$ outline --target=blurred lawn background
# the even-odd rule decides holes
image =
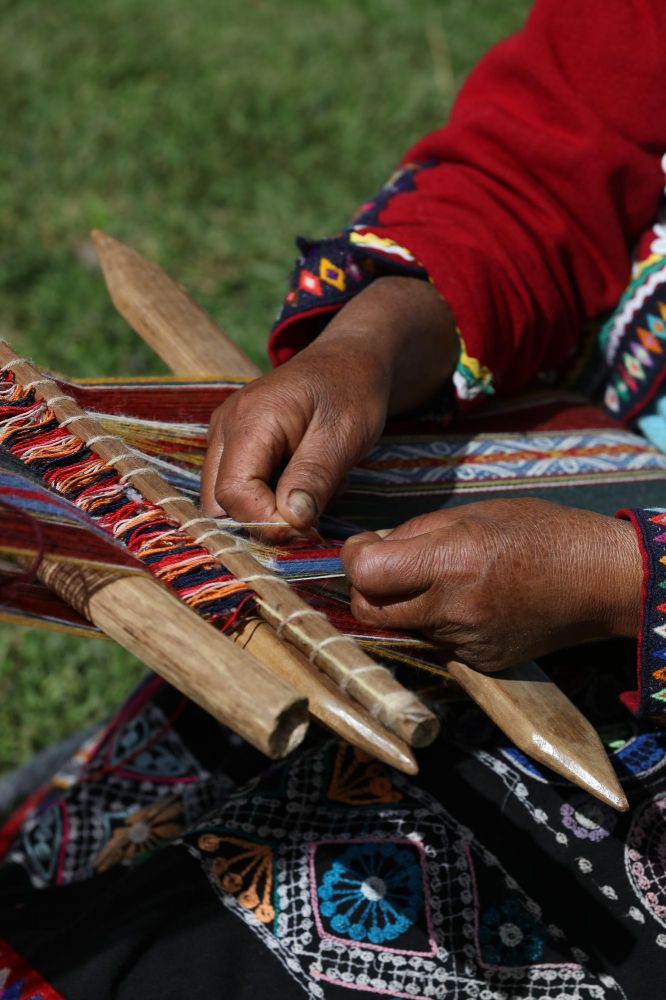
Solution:
[[[0,173],[0,334],[41,364],[71,375],[158,374],[165,370],[116,315],[108,299],[87,235],[92,227],[101,227],[162,263],[262,365],[266,335],[285,288],[296,234],[323,235],[337,231],[358,203],[378,188],[410,143],[443,121],[465,74],[491,44],[521,25],[529,0],[323,0],[317,5],[305,0],[108,0],[103,5],[82,0],[0,0],[0,83],[3,146]],[[143,672],[139,664],[113,644],[1,624],[0,633],[0,771],[95,718],[105,716]]]

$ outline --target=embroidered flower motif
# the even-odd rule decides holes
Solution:
[[[584,795],[573,797],[570,802],[563,804],[560,809],[561,819],[564,826],[573,832],[577,838],[597,842],[607,837],[614,828],[616,821],[616,815],[613,810],[596,800]]]
[[[328,800],[356,806],[373,806],[398,802],[403,798],[402,793],[394,787],[388,770],[364,752],[341,741],[337,747],[331,778],[327,794]]]
[[[424,895],[421,866],[415,849],[389,842],[357,844],[351,847],[340,856],[326,872],[318,889],[321,915],[330,919],[330,930],[358,941],[368,941],[377,945],[395,939],[412,927],[423,911]]]
[[[114,830],[110,839],[95,858],[95,870],[102,873],[117,863],[132,861],[139,855],[155,848],[162,842],[174,839],[183,832],[182,804],[178,798],[169,798],[133,812],[126,816],[121,825]]]
[[[499,905],[488,908],[481,916],[479,924],[478,938],[482,961],[492,965],[518,966],[536,962],[542,957],[547,939],[547,933],[517,900],[510,899]]]
[[[258,843],[241,838],[209,832],[199,836],[197,844],[200,849],[210,855],[215,855],[210,862],[210,872],[223,890],[237,897],[241,906],[252,911],[259,921],[266,924],[271,923],[275,917],[275,909],[272,902],[273,876],[274,859],[271,845],[264,843]]]

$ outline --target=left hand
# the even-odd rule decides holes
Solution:
[[[642,560],[634,529],[629,522],[532,498],[483,501],[418,517],[381,536],[371,531],[348,539],[342,551],[343,563],[352,587],[352,611],[359,622],[391,628],[423,630],[442,646],[447,656],[489,673],[568,645],[613,636],[636,636],[639,626],[642,584]]]

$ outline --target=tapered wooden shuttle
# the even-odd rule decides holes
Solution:
[[[449,662],[445,665],[452,676],[511,740],[529,756],[553,770],[619,811],[628,810],[628,802],[599,737],[591,724],[535,662],[528,662],[495,674],[484,674],[458,662]]]
[[[117,310],[175,374],[193,377],[220,373],[220,330],[210,317],[192,300],[184,289],[165,274],[161,268],[124,244],[97,229],[91,233],[111,298]],[[255,377],[260,370],[226,337],[224,374]]]

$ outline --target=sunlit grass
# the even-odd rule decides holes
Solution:
[[[91,227],[103,227],[163,263],[258,361],[290,268],[295,234],[323,235],[339,229],[356,205],[376,189],[411,142],[444,120],[453,97],[466,72],[493,41],[517,27],[529,6],[528,0],[327,0],[314,6],[307,0],[109,0],[101,5],[79,0],[16,0],[4,3],[0,27],[3,155],[0,159],[0,330],[21,352],[70,375],[160,373],[161,365],[113,313],[86,236]],[[24,632],[1,626],[0,768],[110,708],[137,675],[136,665],[109,644]]]

